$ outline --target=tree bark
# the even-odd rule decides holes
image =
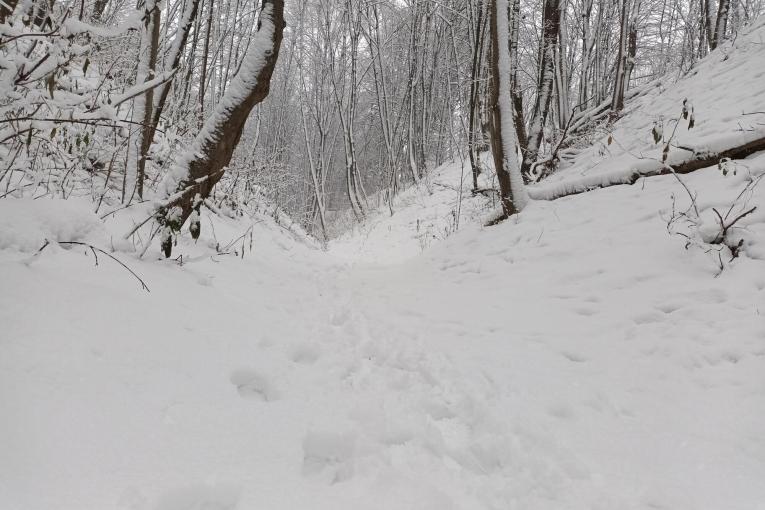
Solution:
[[[484,9],[483,0],[479,0],[477,4],[477,11],[471,11],[471,16],[475,14],[472,55],[469,101],[468,142],[468,149],[472,172],[473,184],[473,189],[478,190],[478,177],[482,171],[480,159],[480,154],[477,147],[477,133],[481,131],[478,129],[476,115],[478,112],[478,101],[481,71],[483,67],[482,58],[484,47],[483,41],[484,27]]]
[[[524,179],[528,179],[531,168],[538,158],[554,86],[554,62],[555,48],[558,43],[560,28],[561,7],[560,0],[545,0],[543,12],[543,18],[542,39],[539,60],[539,69],[537,87],[537,97],[529,124],[527,144],[523,153],[523,159],[521,170]]]
[[[617,116],[624,106],[624,96],[626,88],[625,80],[627,72],[628,50],[628,39],[629,35],[628,30],[629,23],[628,19],[629,5],[629,0],[621,0],[620,30],[619,35],[619,43],[614,79],[614,85],[611,106],[612,116]]]
[[[710,49],[713,50],[720,44],[725,37],[727,26],[728,17],[730,5],[730,0],[720,0],[714,30],[714,34],[710,45]]]
[[[171,48],[169,58],[170,64],[165,70],[174,70],[178,68],[188,39],[189,34],[196,17],[200,0],[187,0],[178,29],[178,32]],[[159,94],[155,94],[153,104],[153,115],[151,125],[152,130],[151,135],[152,140],[158,126],[168,96],[173,83],[169,81],[160,87]]]
[[[199,200],[209,196],[213,188],[223,175],[240,138],[246,121],[253,107],[264,99],[269,93],[272,74],[279,54],[284,28],[284,0],[263,0],[258,30],[244,58],[243,64],[213,113],[206,121],[190,148],[160,185],[160,191],[167,198],[158,205],[156,217],[159,224],[164,227],[163,244],[173,231],[177,232],[199,204]]]
[[[522,210],[526,205],[528,198],[517,161],[515,131],[512,121],[512,103],[510,95],[510,54],[508,45],[509,31],[507,15],[508,11],[508,0],[492,0],[491,29],[492,57],[491,61],[492,85],[491,103],[492,111],[491,134],[492,149],[496,171],[500,188],[500,198],[503,214],[505,218]]]

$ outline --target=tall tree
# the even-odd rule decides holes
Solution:
[[[560,31],[561,9],[561,0],[545,0],[543,9],[542,28],[542,40],[540,44],[537,85],[536,90],[536,101],[530,118],[526,145],[523,151],[523,159],[521,169],[522,175],[528,179],[533,165],[538,159],[551,100],[553,93],[555,77],[555,57]]]
[[[528,197],[518,163],[515,132],[512,120],[512,104],[510,94],[510,75],[511,61],[509,49],[508,0],[492,0],[491,27],[491,40],[492,48],[491,71],[492,84],[491,105],[492,112],[491,133],[492,151],[500,189],[500,198],[504,217],[520,212],[528,202]]]

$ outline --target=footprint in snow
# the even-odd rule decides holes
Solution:
[[[577,363],[583,363],[588,361],[587,357],[575,352],[568,351],[564,351],[560,353],[567,359],[572,362]]]
[[[235,387],[241,397],[249,399],[267,402],[277,400],[279,396],[275,389],[264,376],[250,369],[242,369],[231,372],[230,381]]]
[[[670,314],[682,308],[682,304],[678,303],[669,302],[658,305],[654,308],[666,314]]]
[[[347,323],[350,317],[350,311],[347,307],[337,311],[332,315],[330,319],[330,323],[334,326],[338,327],[342,326]]]
[[[651,312],[646,312],[633,317],[633,321],[635,324],[642,325],[655,323],[663,321],[663,316],[657,312],[653,311]]]
[[[233,510],[237,507],[240,496],[240,490],[237,486],[198,484],[169,491],[162,495],[159,500],[155,510]]]
[[[302,472],[304,476],[315,477],[329,484],[338,483],[350,479],[354,474],[354,460],[356,456],[357,438],[356,434],[352,432],[340,433],[332,431],[309,431],[304,438],[302,447],[304,455]]]
[[[321,352],[319,348],[312,344],[307,342],[294,345],[290,354],[290,358],[293,362],[301,364],[308,365],[315,363],[319,359]]]
[[[573,310],[576,314],[587,317],[594,315],[599,311],[596,308],[583,306],[584,307],[578,307]]]

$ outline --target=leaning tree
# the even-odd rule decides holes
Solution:
[[[157,205],[154,217],[160,226],[163,252],[169,257],[172,250],[172,236],[178,232],[189,217],[195,214],[190,226],[193,237],[199,236],[198,212],[201,205],[224,174],[242,134],[246,121],[253,107],[264,100],[269,92],[271,79],[278,56],[284,31],[284,0],[263,0],[262,8],[256,34],[251,42],[240,69],[211,115],[205,122],[188,151],[181,155],[173,168],[161,183],[159,191],[162,198]]]

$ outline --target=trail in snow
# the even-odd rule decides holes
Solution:
[[[153,290],[147,295],[119,268],[102,261],[96,269],[85,252],[52,247],[30,261],[29,253],[3,250],[0,274],[9,291],[1,294],[0,399],[10,418],[0,423],[0,489],[5,507],[24,510],[101,508],[174,510],[239,508],[426,509],[673,508],[749,510],[765,500],[765,397],[764,263],[756,249],[763,238],[761,222],[751,224],[752,249],[716,279],[714,261],[667,235],[661,214],[681,187],[668,177],[549,203],[535,203],[517,220],[485,231],[473,224],[407,261],[398,249],[372,263],[353,255],[364,252],[348,238],[322,256],[274,226],[257,225],[254,250],[243,258],[201,256],[207,246],[184,245],[189,262],[132,262]],[[374,251],[398,231],[408,254],[420,250],[408,213],[384,221],[355,241]],[[688,179],[713,204],[736,192],[740,186],[709,169]],[[222,240],[238,237],[241,223],[217,221],[216,234]],[[453,197],[420,191],[423,201],[441,201],[447,210]]]

